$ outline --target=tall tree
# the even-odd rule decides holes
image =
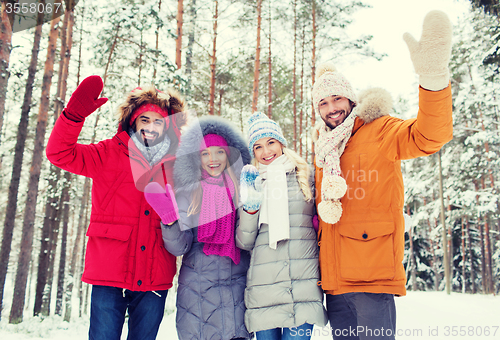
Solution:
[[[259,88],[260,66],[260,54],[261,46],[260,42],[262,9],[261,10],[262,4],[262,0],[257,0],[257,27],[256,50],[255,56],[254,77],[253,81],[252,100],[252,112],[256,112],[257,108],[259,92]]]
[[[216,45],[217,39],[217,31],[218,15],[218,11],[219,1],[215,0],[214,3],[215,6],[213,18],[213,44],[212,53],[210,57],[211,62],[210,65],[210,89],[209,110],[209,114],[214,116],[215,104],[215,94],[216,72],[216,63],[217,57],[216,59],[217,49]]]
[[[1,2],[1,12],[0,35],[0,133],[2,130],[6,96],[8,88],[7,89],[8,80],[10,75],[9,68],[10,57],[12,46],[11,47],[12,35],[12,27],[14,19],[14,11],[6,12],[6,3],[13,4],[17,1],[9,0]],[[1,144],[1,132],[0,134],[0,146]]]
[[[181,57],[182,53],[182,39],[183,17],[183,0],[178,0],[177,22],[177,27],[176,48],[176,63],[177,69],[180,69],[182,65]]]
[[[17,202],[21,173],[29,120],[29,114],[32,103],[32,94],[38,59],[42,29],[43,17],[43,13],[39,13],[37,19],[37,25],[35,29],[30,64],[28,70],[28,77],[26,83],[25,92],[21,112],[17,135],[17,139],[15,148],[12,174],[9,189],[7,205],[3,231],[0,252],[0,319],[3,306],[3,297],[6,277],[10,254],[17,207]],[[40,3],[44,4],[44,0],[40,0]]]
[[[58,38],[58,31],[57,26],[60,20],[58,13],[54,9],[49,38],[49,43],[45,65],[42,88],[42,94],[41,98],[35,137],[35,142],[28,186],[28,190],[22,230],[22,236],[17,270],[16,275],[13,300],[9,320],[10,323],[20,323],[23,319],[23,313],[25,302],[25,295],[28,271],[31,258],[37,197],[38,195],[38,186],[40,175],[44,149],[45,133],[48,116],[51,83],[52,79],[57,38]],[[57,4],[61,2],[56,0]]]
[[[271,5],[271,1],[269,1],[269,14],[268,12],[269,17],[268,21],[269,25],[269,35],[268,56],[268,116],[271,120],[272,118],[272,91],[273,87],[272,76],[272,53],[271,49],[272,41],[272,28],[271,30],[272,17],[271,12],[272,14]]]

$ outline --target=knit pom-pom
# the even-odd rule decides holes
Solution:
[[[316,73],[316,79],[317,79],[327,72],[336,72],[337,70],[335,66],[331,62],[327,62],[327,63],[320,64],[317,68]]]
[[[324,175],[322,182],[322,190],[323,199],[330,199],[328,200],[338,199],[342,198],[345,194],[347,190],[347,185],[345,179],[340,176],[336,176]]]
[[[335,200],[331,201],[329,200],[327,201],[323,201],[319,203],[318,207],[318,211],[319,215],[324,222],[331,224],[337,223],[342,215],[342,208],[341,204],[339,200]]]

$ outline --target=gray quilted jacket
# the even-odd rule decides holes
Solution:
[[[323,304],[323,292],[317,284],[320,278],[318,258],[319,253],[316,233],[313,227],[312,220],[315,213],[314,201],[306,202],[300,188],[295,172],[287,173],[287,178],[290,219],[290,239],[279,241],[276,250],[269,248],[268,225],[263,223],[258,229],[259,212],[252,215],[240,209],[241,214],[236,232],[236,245],[242,249],[251,250],[250,266],[247,276],[247,287],[245,291],[245,302],[246,306],[245,323],[249,332],[285,327],[289,328],[299,326],[305,323],[315,324],[321,327],[326,325],[327,319]]]
[[[244,301],[244,291],[246,284],[246,276],[249,263],[249,253],[241,250],[241,260],[237,266],[228,256],[206,255],[203,251],[203,243],[197,240],[197,228],[199,215],[192,215],[188,217],[186,212],[191,201],[190,193],[182,192],[176,196],[181,219],[169,227],[162,225],[162,231],[165,248],[172,254],[176,256],[184,255],[178,279],[176,324],[178,336],[180,340],[196,339],[201,340],[227,340],[235,338],[250,338],[244,323],[245,306]],[[185,224],[183,228],[191,228],[185,231],[180,230],[180,223]]]

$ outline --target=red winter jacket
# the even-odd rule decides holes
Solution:
[[[78,144],[77,140],[84,122],[73,122],[61,114],[50,136],[46,150],[47,156],[51,163],[70,172],[92,178],[92,208],[89,228],[87,232],[88,242],[86,251],[85,266],[82,281],[91,284],[117,287],[137,291],[168,290],[172,285],[172,280],[176,272],[176,258],[165,250],[163,244],[159,217],[145,199],[142,189],[149,181],[155,181],[163,185],[167,182],[173,186],[173,165],[176,147],[171,147],[168,154],[152,168],[131,140],[127,132],[118,132],[114,137],[95,144],[86,145]],[[173,145],[177,147],[180,133],[174,119],[168,130]]]

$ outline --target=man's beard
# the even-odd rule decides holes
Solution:
[[[163,134],[161,137],[158,132],[144,129],[141,129],[138,134],[140,138],[139,139],[146,147],[150,147],[155,145],[159,143],[163,140]],[[151,139],[146,138],[145,132],[146,133],[153,136],[153,138]]]
[[[333,130],[334,129],[338,126],[342,124],[345,119],[348,115],[345,110],[338,110],[336,111],[328,114],[324,117],[325,118],[321,117],[325,123],[329,128]],[[340,113],[339,117],[344,116],[344,118],[341,122],[336,125],[334,125],[329,121],[329,117],[330,117],[339,113]]]

